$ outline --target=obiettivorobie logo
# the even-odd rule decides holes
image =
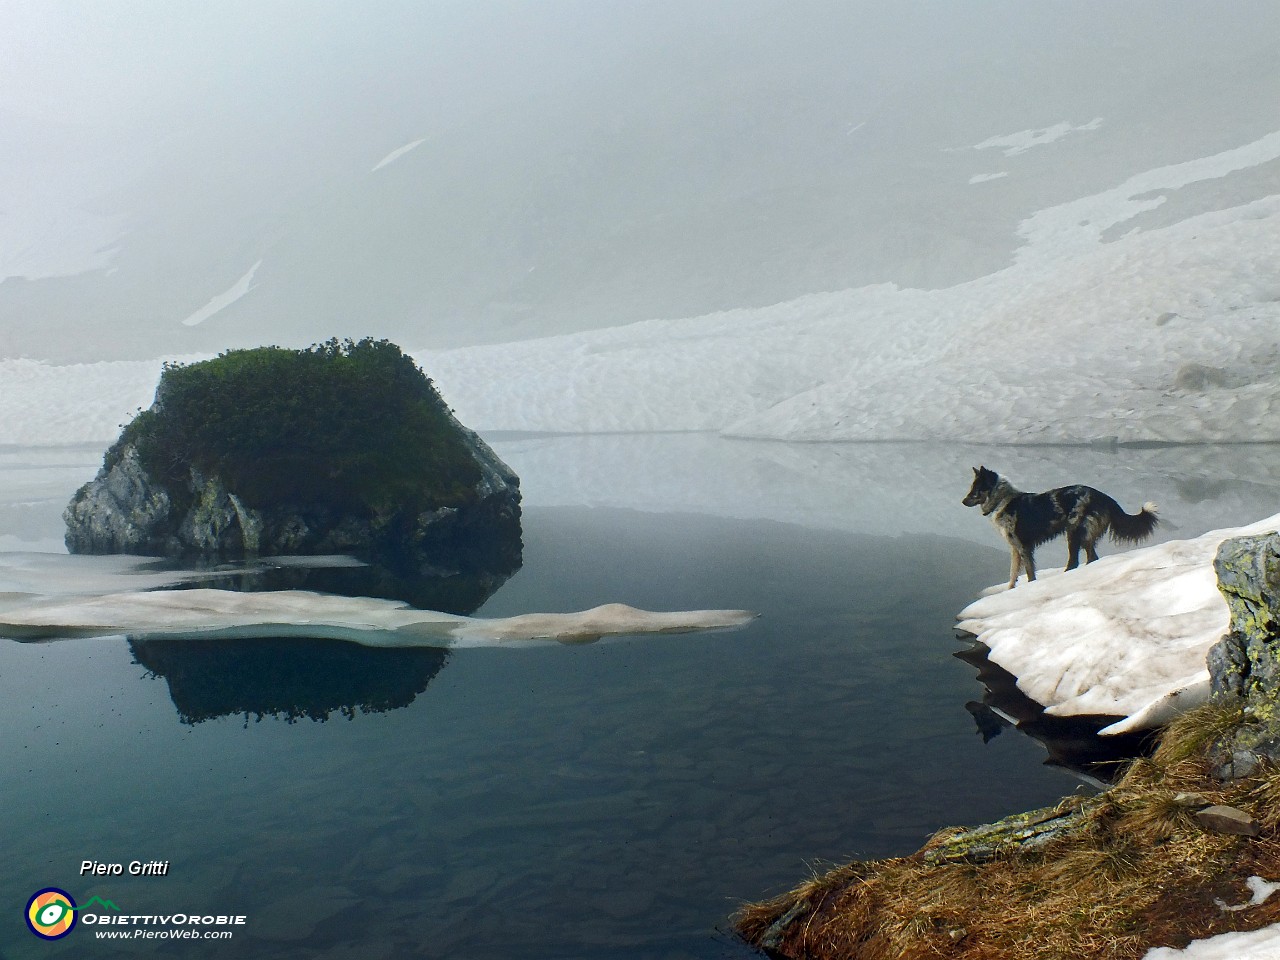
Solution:
[[[69,893],[58,888],[45,888],[33,894],[26,908],[26,922],[31,932],[42,939],[53,940],[60,939],[69,934],[76,924],[76,911],[98,904],[114,910],[120,909],[113,903],[94,896],[83,908],[78,907]]]
[[[45,888],[33,894],[28,903],[25,916],[28,928],[39,938],[47,940],[56,940],[66,936],[75,928],[77,921],[77,912],[87,910],[96,904],[104,908],[119,911],[119,907],[111,901],[96,897],[91,898],[83,907],[79,907],[69,893],[58,888]]]
[[[60,888],[48,887],[37,891],[28,902],[25,914],[27,926],[35,936],[45,940],[57,940],[68,935],[77,925],[79,914],[83,914],[83,924],[109,928],[106,932],[97,932],[97,938],[126,939],[230,939],[233,935],[232,929],[208,930],[210,926],[219,927],[246,925],[247,917],[243,915],[209,915],[194,913],[159,915],[147,914],[127,915],[112,901],[95,896],[79,907],[72,896]],[[115,911],[115,915],[103,913],[107,910]],[[147,929],[166,926],[172,929]]]

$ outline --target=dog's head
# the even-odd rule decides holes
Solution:
[[[984,515],[988,515],[994,507],[991,497],[999,482],[998,474],[984,467],[973,467],[974,478],[971,488],[961,502],[966,506],[981,506]]]

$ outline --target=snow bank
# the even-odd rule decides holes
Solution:
[[[1280,530],[1280,514],[1251,525],[1213,531],[1191,540],[1172,541],[1103,559],[1068,573],[1052,571],[1033,583],[1020,582],[1013,590],[997,588],[960,612],[958,629],[972,634],[991,650],[990,658],[1018,678],[1018,687],[1054,715],[1109,715],[1127,718],[1103,729],[1104,735],[1154,728],[1208,698],[1207,650],[1226,632],[1230,620],[1226,603],[1219,592],[1212,562],[1218,546],[1225,539]]]

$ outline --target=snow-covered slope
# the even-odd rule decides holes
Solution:
[[[1187,201],[1184,192],[1197,186],[1256,193],[1280,167],[1279,132],[1218,154],[1133,175],[1114,188],[1041,211],[1023,222],[1015,262],[996,273],[941,290],[900,289],[888,283],[803,297],[786,303],[491,346],[414,353],[465,422],[477,429],[586,432],[696,430],[787,440],[941,440],[983,443],[1210,442],[1280,441],[1280,193],[1156,226],[1149,218]],[[159,363],[52,365],[5,359],[0,364],[0,443],[108,440],[119,422],[149,398]]]
[[[110,443],[138,409],[150,406],[164,360],[126,361],[55,365],[27,359],[9,359],[0,362],[0,444],[47,445],[86,443]],[[190,356],[172,359],[187,363],[204,357]]]
[[[1193,185],[1259,175],[1280,157],[1280,132],[1220,154],[1135,175],[1113,189],[1042,211],[1021,224],[1022,247],[1011,267],[942,291],[901,290],[887,284],[807,297],[765,309],[732,311],[690,320],[653,322],[531,342],[418,355],[464,419],[480,428],[601,431],[666,429],[719,430],[733,435],[798,440],[958,440],[974,442],[1251,441],[1280,438],[1280,195],[1143,231],[1144,219]]]

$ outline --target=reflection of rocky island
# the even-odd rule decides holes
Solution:
[[[520,565],[519,479],[475,433],[460,425],[423,372],[392,343],[371,340],[339,342],[335,340],[300,351],[274,347],[231,351],[204,363],[165,366],[152,407],[133,418],[107,453],[97,477],[78,491],[64,514],[68,549],[74,553],[127,553],[226,560],[258,555],[351,554],[414,572],[492,571],[507,575]]]
[[[130,647],[136,662],[168,683],[170,695],[182,721],[191,725],[221,716],[242,715],[247,721],[272,716],[292,723],[304,718],[322,722],[335,713],[350,719],[358,713],[379,713],[409,705],[446,663],[448,651],[432,648],[372,649],[337,640],[256,638],[245,640],[130,640]]]
[[[334,712],[351,719],[357,714],[379,713],[410,705],[448,661],[448,651],[438,648],[373,648],[340,640],[266,637],[167,640],[134,638],[129,641],[135,661],[155,676],[166,680],[181,721],[190,725],[221,716],[244,715],[245,721],[272,716],[292,723],[303,718],[325,722]],[[213,588],[246,592],[304,590],[358,597],[374,597],[405,601],[418,608],[462,615],[472,614],[504,583],[508,576],[481,572],[457,573],[449,576],[409,575],[382,566],[334,563],[273,565],[263,560],[250,565],[225,565],[211,570],[209,579],[189,579],[174,589]]]

